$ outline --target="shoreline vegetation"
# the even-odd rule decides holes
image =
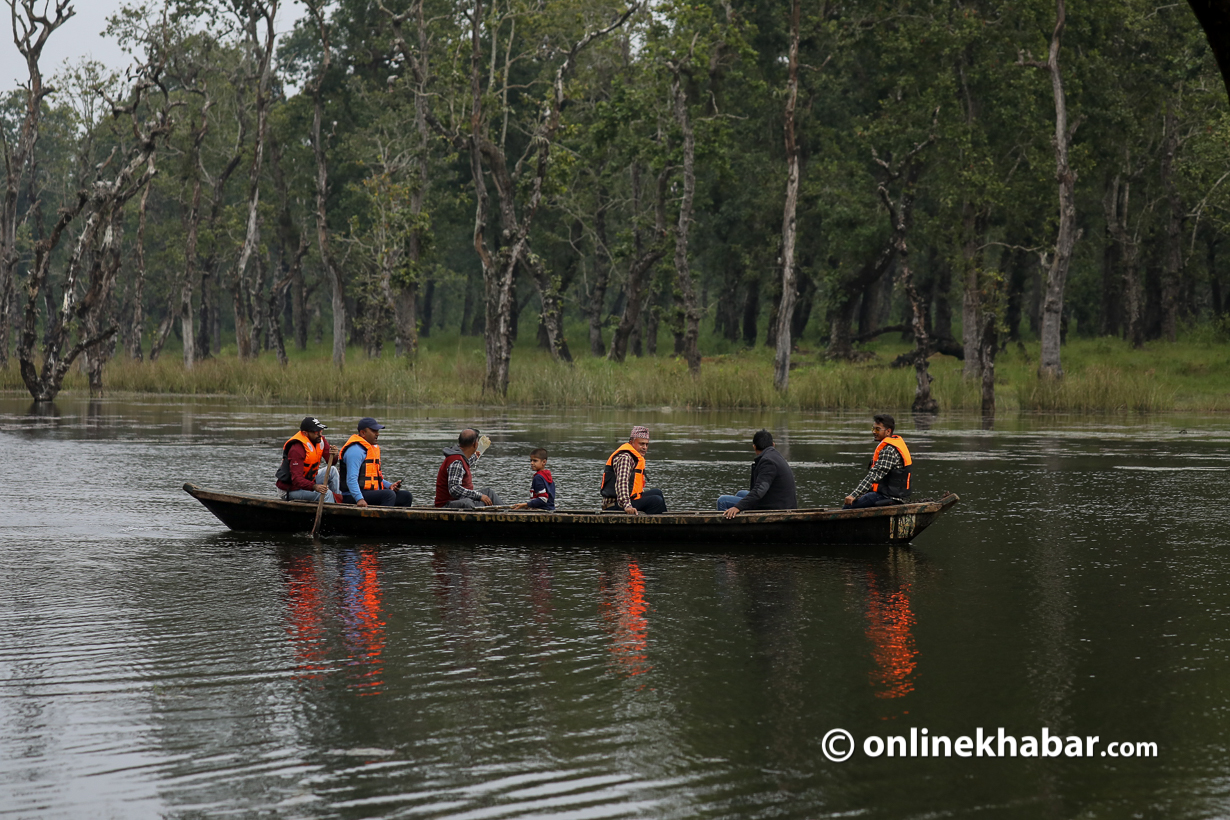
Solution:
[[[240,361],[232,348],[185,371],[179,352],[168,347],[156,362],[137,362],[120,353],[105,367],[104,394],[231,396],[255,401],[314,405],[335,403],[416,406],[560,407],[839,410],[872,409],[907,412],[914,397],[915,377],[911,367],[893,368],[889,363],[912,344],[893,340],[867,346],[870,357],[858,362],[829,362],[818,345],[801,344],[793,358],[790,387],[783,395],[773,388],[773,350],[762,347],[703,358],[700,375],[693,379],[682,356],[630,357],[623,365],[582,354],[572,366],[553,361],[548,352],[524,343],[514,351],[507,397],[483,393],[485,366],[481,338],[442,334],[425,340],[416,359],[395,358],[390,351],[370,360],[357,349],[349,351],[345,370],[334,370],[326,343],[292,352],[288,366],[280,366],[270,351],[253,360]],[[1065,377],[1058,383],[1037,378],[1039,342],[1009,343],[996,361],[996,407],[998,412],[1139,413],[1230,410],[1230,348],[1214,328],[1195,327],[1173,342],[1153,341],[1137,349],[1116,338],[1071,339],[1064,348]],[[978,379],[963,380],[961,361],[938,353],[931,358],[932,390],[943,412],[979,412],[981,399]],[[0,369],[0,392],[28,395],[14,361]],[[86,375],[76,366],[65,380],[64,397],[88,395]]]

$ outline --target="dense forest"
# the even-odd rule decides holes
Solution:
[[[834,359],[854,359],[880,333],[906,334],[914,348],[897,363],[917,371],[916,410],[930,409],[928,359],[937,353],[959,357],[993,404],[995,354],[1025,337],[1041,340],[1040,378],[1062,378],[1062,344],[1071,335],[1173,340],[1185,322],[1223,322],[1230,309],[1230,118],[1219,68],[1191,5],[1097,0],[1066,8],[1063,0],[661,0],[625,3],[589,0],[179,0],[126,8],[107,29],[134,57],[123,75],[85,61],[50,73],[39,57],[71,12],[69,0],[10,0],[14,41],[30,69],[27,85],[6,93],[0,111],[7,188],[0,214],[0,367],[17,367],[35,400],[52,400],[78,360],[99,392],[108,359],[154,359],[174,349],[187,369],[206,357],[277,355],[331,338],[336,368],[350,355],[415,357],[421,338],[444,331],[483,338],[488,392],[506,393],[512,347],[527,322],[554,358],[678,355],[697,373],[703,339],[774,349],[776,387],[788,390],[792,347],[807,337]]]

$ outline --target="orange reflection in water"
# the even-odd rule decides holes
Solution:
[[[327,649],[324,636],[325,606],[321,575],[322,568],[313,555],[287,555],[282,565],[283,579],[286,585],[288,609],[286,623],[286,630],[297,659],[297,667],[303,680],[321,678],[328,665],[326,661]]]
[[[356,551],[346,551],[341,557],[341,571],[339,577],[339,595],[343,639],[350,658],[350,665],[358,667],[357,674],[359,680],[354,686],[362,690],[359,694],[368,695],[380,694],[384,687],[382,657],[386,641],[379,576],[379,555],[374,548],[367,547]]]
[[[383,689],[382,656],[386,641],[379,570],[379,557],[376,548],[343,551],[338,557],[335,595],[328,595],[331,585],[326,566],[320,557],[312,554],[289,554],[282,558],[282,575],[286,590],[287,607],[285,628],[295,654],[299,679],[316,680],[339,667],[330,660],[344,654],[343,663],[354,668],[358,682],[351,685],[363,694],[376,694]],[[341,632],[341,648],[331,645],[331,637]]]
[[[876,697],[886,699],[903,697],[914,690],[913,676],[917,663],[917,651],[912,630],[916,620],[910,604],[910,583],[881,584],[874,573],[869,572],[866,577],[868,590],[866,616],[867,622],[865,633],[872,645],[871,653],[875,666],[869,677]]]
[[[601,601],[600,605],[602,617],[611,638],[609,649],[619,670],[625,677],[634,677],[649,671],[653,667],[649,664],[647,655],[648,637],[648,625],[644,575],[636,560],[628,560],[625,566],[610,574],[603,573],[600,584]]]

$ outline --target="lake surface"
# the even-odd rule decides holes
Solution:
[[[181,485],[270,493],[282,445],[305,410],[221,400],[66,400],[36,414],[25,398],[0,398],[0,448],[12,479],[0,516],[0,817],[149,817],[418,818],[1216,817],[1230,815],[1230,556],[1226,491],[1230,418],[1012,418],[984,431],[976,419],[942,416],[931,425],[899,417],[899,429],[915,454],[918,495],[957,491],[964,500],[908,548],[782,549],[762,543],[711,551],[567,544],[379,542],[229,534]],[[496,442],[476,474],[515,501],[529,496],[529,449],[547,446],[562,508],[594,508],[601,463],[635,422],[653,429],[648,475],[674,509],[710,507],[716,495],[746,487],[753,431],[767,425],[797,473],[801,505],[835,505],[859,481],[874,444],[863,414],[419,410],[315,407],[338,445],[368,412],[388,425],[380,440],[388,475],[404,477],[419,502],[429,501],[441,451],[465,424],[476,424]],[[986,737],[1003,731],[1019,754],[1005,757]],[[1132,757],[1105,754],[1123,740]]]

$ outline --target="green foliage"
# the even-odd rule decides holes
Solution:
[[[1024,63],[1044,57],[1054,24],[1054,0],[988,0],[943,4],[913,0],[857,0],[845,3],[803,3],[796,126],[802,163],[796,258],[808,308],[797,315],[804,350],[827,339],[835,300],[884,249],[890,229],[878,186],[898,197],[904,184],[884,171],[925,142],[909,245],[917,280],[934,310],[959,305],[967,277],[1006,338],[1022,329],[1039,300],[1038,261],[1055,242],[1054,116],[1049,75]],[[666,0],[641,7],[622,27],[581,50],[569,75],[530,244],[562,298],[574,349],[591,315],[607,339],[625,304],[629,269],[651,248],[670,246],[680,199],[681,134],[671,107],[671,81],[678,72],[695,132],[697,181],[689,260],[703,303],[702,353],[727,356],[761,343],[780,288],[778,262],[785,177],[783,130],[789,4],[720,0]],[[433,291],[431,334],[475,331],[485,300],[474,245],[469,0],[424,0],[426,54],[420,54],[412,0],[384,0],[428,70],[423,86],[395,46],[389,16],[372,0],[311,1],[325,13],[333,66],[322,74],[323,41],[311,18],[281,20],[261,192],[260,300],[303,253],[301,278],[275,300],[288,334],[331,325],[332,301],[317,235],[312,91],[319,81],[326,166],[325,226],[344,285],[352,341],[388,335],[389,294]],[[1121,258],[1107,228],[1107,193],[1130,188],[1125,224],[1137,247],[1148,305],[1160,300],[1158,276],[1168,251],[1168,205],[1160,176],[1165,111],[1173,111],[1179,136],[1173,171],[1182,211],[1182,317],[1220,343],[1230,281],[1222,282],[1230,221],[1230,116],[1216,67],[1187,7],[1096,0],[1070,7],[1060,57],[1072,121],[1080,228],[1066,302],[1070,347],[1104,329],[1122,335],[1111,314],[1123,304]],[[231,276],[245,233],[247,179],[254,143],[255,58],[241,31],[242,2],[174,0],[165,23],[155,9],[124,9],[108,29],[136,57],[166,57],[166,91],[176,102],[177,128],[157,161],[144,238],[146,274],[140,290],[145,330],[174,312],[184,270],[208,275],[207,305],[196,281],[195,311],[211,310],[224,337],[231,331]],[[479,28],[480,134],[503,150],[521,209],[533,184],[543,119],[562,57],[586,33],[608,25],[625,6],[602,0],[485,0]],[[44,104],[36,186],[43,194],[42,216],[22,220],[16,251],[28,261],[37,234],[126,135],[107,117],[99,90],[114,94],[117,80],[87,62],[61,72]],[[873,368],[836,375],[802,352],[790,396],[800,406],[830,406],[844,387],[879,400],[908,402],[910,379]],[[669,249],[650,272],[645,314],[679,327]],[[1026,392],[1001,389],[1001,402],[1043,409],[1111,401],[1094,389],[1082,400],[1067,383]],[[741,376],[750,403],[777,401],[749,371],[725,383],[701,381],[686,402],[732,402]],[[539,297],[528,275],[517,282],[522,347],[534,344]],[[901,322],[902,296],[854,293],[875,326]],[[517,364],[511,389],[519,402],[563,376]],[[121,326],[138,294],[135,263],[122,269],[113,304]],[[581,393],[623,404],[631,394],[606,392],[604,371],[580,364]],[[0,101],[0,131],[11,144],[23,111],[24,93],[12,91]],[[943,407],[976,407],[973,388],[940,379],[934,387]],[[184,239],[197,184],[201,186],[197,256],[189,260]],[[504,247],[505,215],[493,206],[486,228],[494,252]],[[136,216],[130,205],[125,221],[126,260],[135,260]],[[420,112],[433,122],[425,139],[418,127]],[[1144,335],[1158,334],[1155,310]],[[659,208],[666,235],[655,232]]]

